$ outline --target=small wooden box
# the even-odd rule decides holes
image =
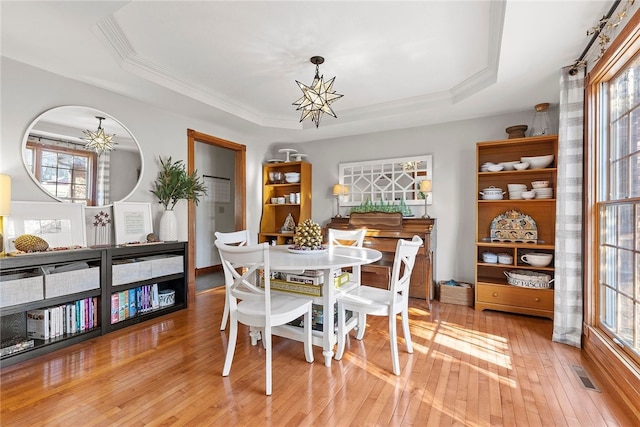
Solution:
[[[441,303],[446,303],[473,307],[474,303],[474,290],[473,285],[459,281],[457,286],[451,285],[447,285],[445,281],[438,282],[439,292],[439,299]]]

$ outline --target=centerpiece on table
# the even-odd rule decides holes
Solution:
[[[161,241],[173,241],[177,240],[177,222],[173,209],[179,200],[183,200],[193,201],[197,207],[200,197],[207,194],[207,190],[203,177],[199,177],[196,170],[191,175],[187,172],[186,167],[182,160],[174,161],[169,157],[164,161],[161,156],[159,159],[161,167],[151,192],[159,199],[159,203],[163,205],[164,211],[160,222],[159,237]]]
[[[296,253],[309,254],[325,252],[327,249],[322,245],[323,237],[321,227],[310,219],[306,219],[300,223],[296,229],[293,239],[294,241],[294,246],[289,247],[289,251]]]

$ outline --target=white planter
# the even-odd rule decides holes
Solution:
[[[165,210],[162,215],[160,222],[159,235],[159,239],[162,241],[177,241],[177,222],[174,210]]]

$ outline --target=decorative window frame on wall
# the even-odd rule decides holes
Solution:
[[[339,163],[339,183],[348,186],[349,193],[341,199],[341,206],[358,206],[368,200],[374,203],[381,202],[399,202],[403,200],[406,205],[411,206],[424,205],[424,200],[420,195],[420,182],[424,180],[433,180],[432,155],[418,156],[345,163]],[[427,204],[432,205],[432,192],[428,192]]]

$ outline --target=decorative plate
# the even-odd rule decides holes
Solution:
[[[537,225],[534,219],[516,210],[511,210],[499,215],[492,220],[491,227],[491,233],[490,237],[492,242],[505,242],[528,243],[538,243]]]
[[[318,254],[322,254],[328,252],[328,248],[318,249],[309,249],[305,250],[301,249],[295,249],[295,247],[288,247],[288,251],[295,254],[312,255]]]

